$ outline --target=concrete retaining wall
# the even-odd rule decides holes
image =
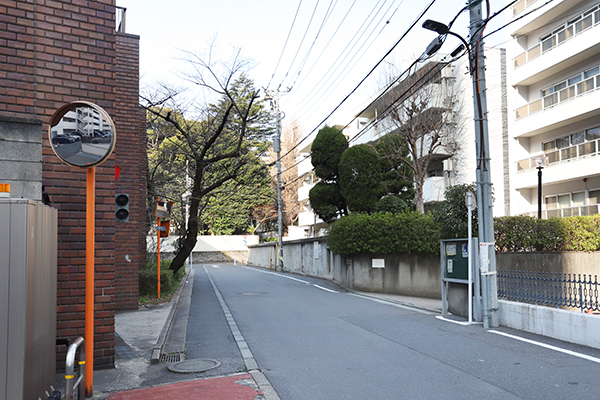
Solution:
[[[499,300],[499,321],[501,325],[520,330],[534,333],[600,349],[600,316],[528,304],[502,300]]]
[[[575,274],[600,275],[600,252],[526,252],[522,253],[497,253],[497,270],[513,270],[536,271],[554,272]]]
[[[326,245],[324,238],[320,237],[290,241],[286,241],[283,248],[284,270],[299,274],[332,280],[350,288],[362,291],[405,295],[440,299],[441,295],[440,268],[439,257],[435,257],[419,255],[391,255],[387,254],[377,255],[364,254],[351,257],[345,257],[333,254]],[[268,268],[275,262],[275,243],[253,246],[249,246],[248,264]]]
[[[236,262],[243,263],[248,259],[248,244],[258,244],[260,238],[255,235],[232,235],[230,236],[199,236],[196,244],[192,252],[192,262],[199,263]],[[174,258],[176,248],[175,244],[180,236],[173,235],[166,238],[161,238],[161,259],[168,260]],[[156,259],[157,241],[157,236],[147,236],[147,249],[150,258]]]

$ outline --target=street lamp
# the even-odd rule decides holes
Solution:
[[[469,54],[469,68],[471,73],[471,60],[472,60],[469,46],[465,39],[461,36],[455,33],[450,31],[448,26],[442,23],[427,19],[422,25],[422,27],[428,30],[436,32],[441,35],[436,38],[431,43],[426,50],[427,55],[430,56],[436,53],[441,47],[443,43],[444,39],[440,38],[441,36],[450,35],[454,36],[460,39],[463,44],[457,48],[451,53],[451,57],[456,57],[465,47]]]
[[[538,171],[538,219],[542,219],[542,171],[545,165],[546,167],[548,163],[548,157],[544,156],[541,157],[537,159],[537,161],[538,166],[536,168]]]

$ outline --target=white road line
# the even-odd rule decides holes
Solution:
[[[255,271],[268,274],[274,275],[285,278],[293,280],[309,285],[311,283],[307,281],[306,281],[296,278],[290,276],[284,275],[274,272],[261,270],[256,268],[242,267],[244,268]]]
[[[535,341],[517,336],[498,331],[492,330],[488,330],[488,332],[493,333],[535,345],[570,355],[588,360],[596,363],[600,363],[600,359],[580,353],[579,353],[558,347]]]
[[[339,292],[334,290],[323,287],[316,284],[313,284],[313,286],[322,290],[333,293],[339,293]]]
[[[423,310],[418,308],[400,304],[393,302],[388,301],[373,297],[360,295],[361,294],[349,293],[350,295],[354,296],[373,301],[379,303],[388,305],[407,310],[414,311],[421,313],[430,315],[435,313],[429,311]]]
[[[474,325],[479,324],[481,324],[481,322],[473,322],[469,323],[468,321],[457,321],[445,318],[444,316],[436,316],[437,319],[442,320],[446,322],[449,322],[464,326]]]
[[[216,268],[220,268],[220,266],[216,265],[211,265],[211,267]]]

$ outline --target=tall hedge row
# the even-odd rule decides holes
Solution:
[[[517,252],[540,251],[600,251],[600,215],[576,217],[554,218],[546,220],[523,216],[501,217],[495,218],[494,223],[496,247],[497,251]]]
[[[332,224],[327,241],[329,248],[336,254],[350,255],[364,253],[430,254],[434,255],[439,254],[439,232],[430,214],[425,215],[419,212],[394,213],[384,212],[367,215],[355,213],[339,219]]]
[[[438,255],[439,251],[440,230],[431,215],[417,212],[395,213],[384,212],[369,215],[354,213],[333,222],[327,242],[331,250],[337,254],[350,255],[362,253],[391,254],[407,254],[412,253]],[[499,217],[494,219],[496,251],[503,252],[563,251],[600,251],[600,214],[591,216],[556,218],[546,220],[525,216],[517,216]]]

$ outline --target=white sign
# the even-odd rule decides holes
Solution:
[[[385,259],[372,259],[372,268],[385,268]]]
[[[489,248],[490,246],[494,246],[494,242],[490,243],[489,242],[487,243],[480,243],[480,249],[479,253],[480,263],[480,274],[487,274],[489,271],[490,260],[489,255]]]
[[[453,272],[453,261],[452,259],[448,259],[447,262],[447,272],[448,274],[452,274]]]

